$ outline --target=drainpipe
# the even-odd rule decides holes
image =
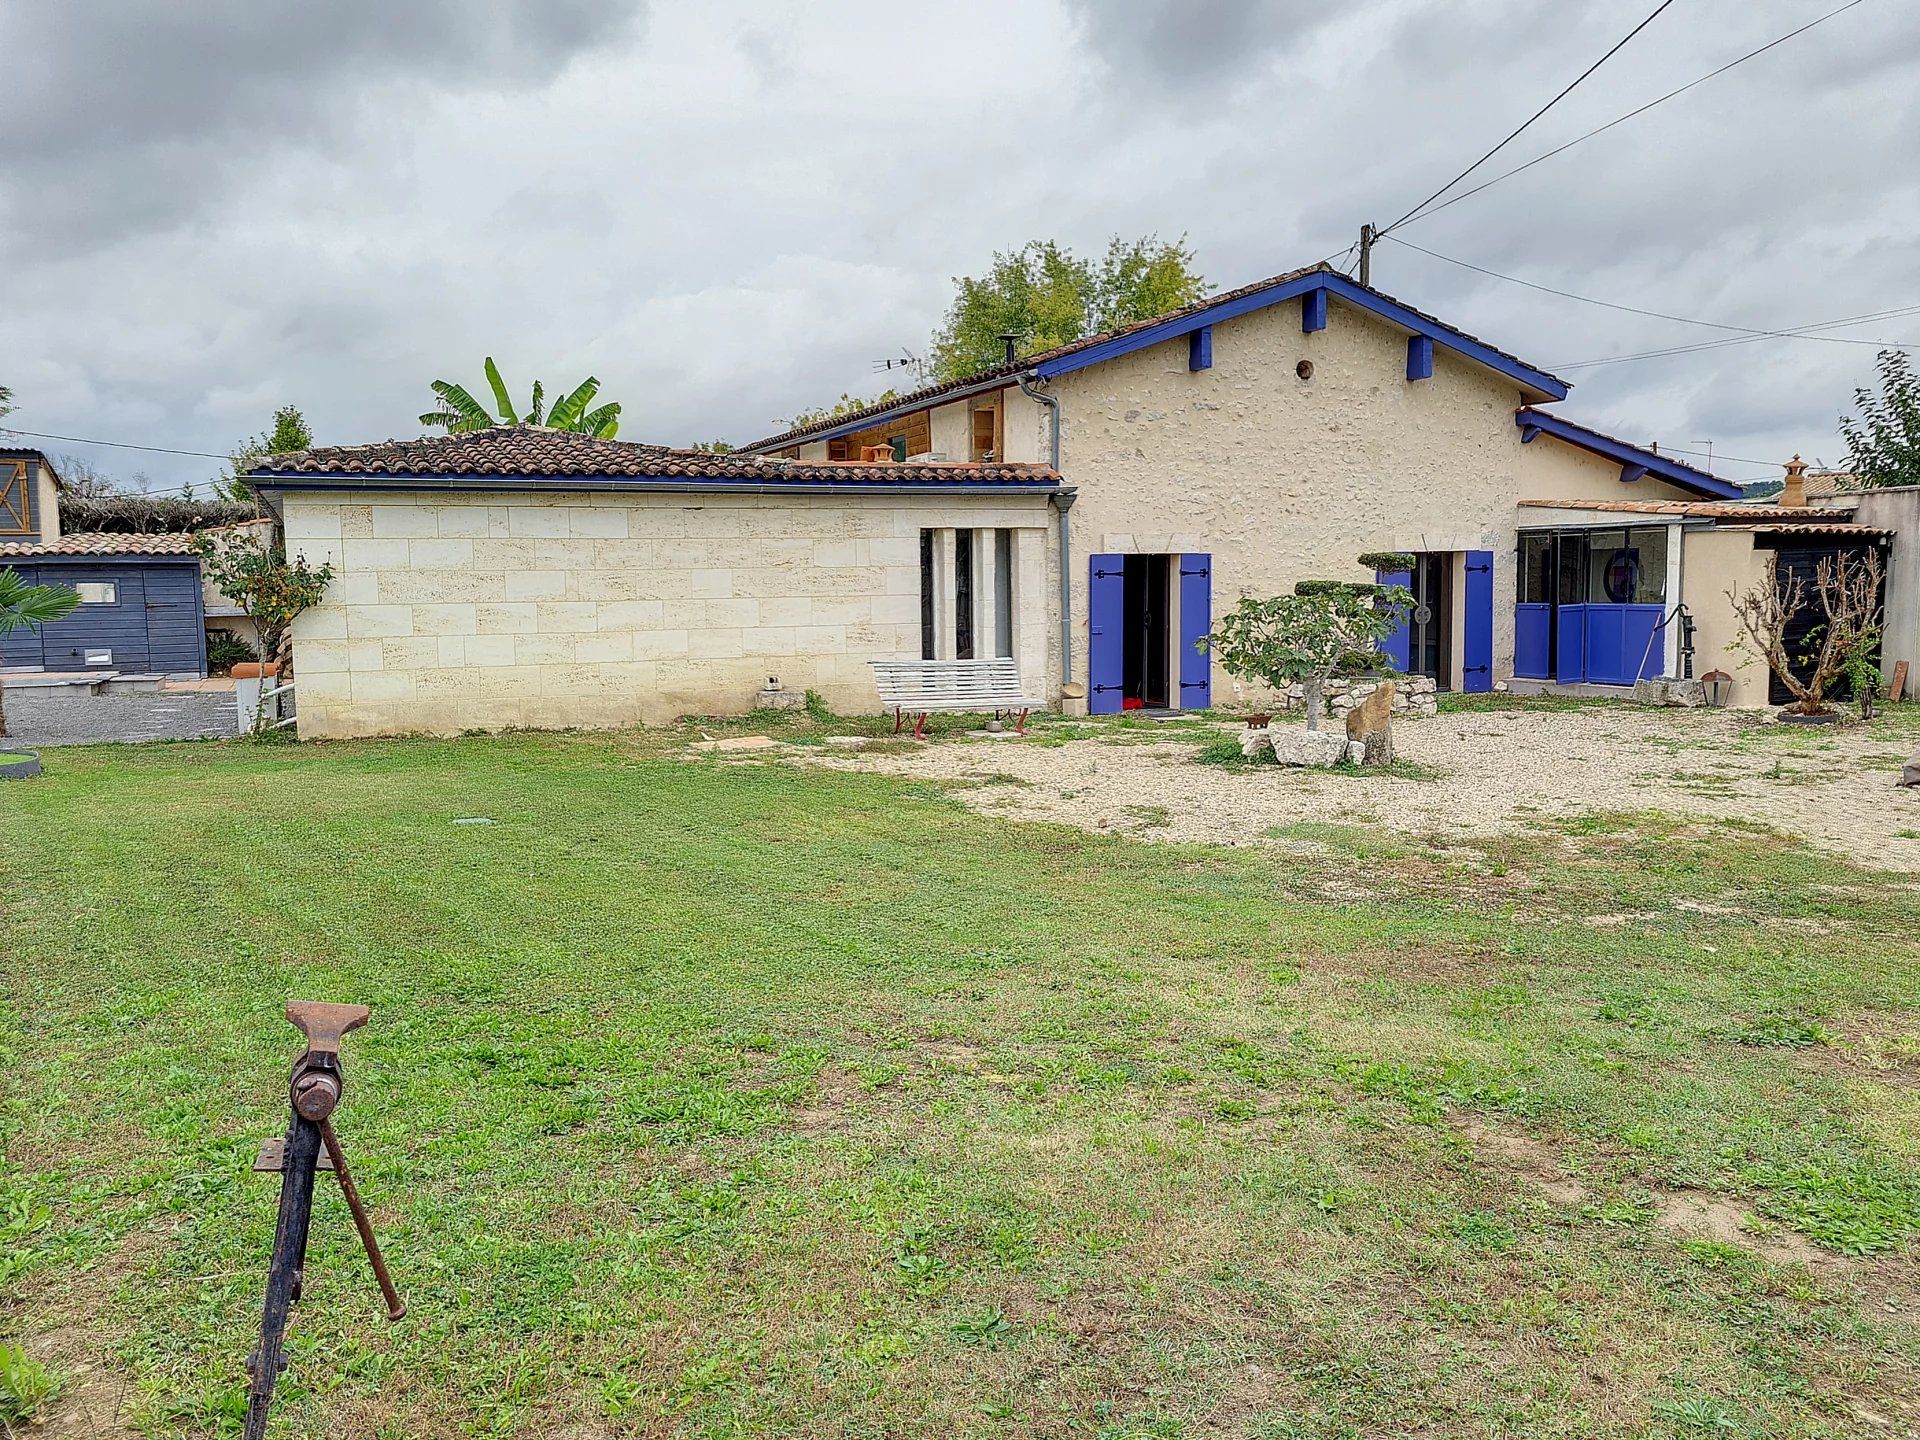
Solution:
[[[1069,512],[1078,494],[1074,490],[1064,489],[1055,493],[1052,501],[1059,517],[1061,657],[1063,684],[1070,682],[1073,674],[1072,650],[1071,582]],[[1050,412],[1050,466],[1058,475],[1061,462],[1061,406],[1057,396],[1033,388],[1030,381],[1037,378],[1037,371],[1015,376],[1017,386],[1024,395],[1048,408]]]

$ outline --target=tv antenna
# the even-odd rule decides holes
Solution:
[[[900,355],[896,357],[889,357],[873,362],[872,369],[874,373],[886,373],[899,369],[910,370],[917,379],[925,379],[926,370],[924,358],[915,355],[903,346]]]

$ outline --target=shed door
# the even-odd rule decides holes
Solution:
[[[1465,553],[1465,574],[1463,611],[1464,631],[1462,666],[1462,690],[1467,693],[1489,692],[1492,687],[1493,625],[1493,552],[1484,550],[1470,550]]]
[[[1211,631],[1211,556],[1204,554],[1178,555],[1179,615],[1178,707],[1182,709],[1205,709],[1211,707],[1211,655],[1197,646]]]
[[[1124,695],[1124,557],[1118,554],[1096,554],[1089,556],[1089,712],[1095,714],[1120,713]]]
[[[198,566],[189,563],[149,567],[145,573],[145,602],[150,669],[173,674],[205,674],[205,635]]]
[[[43,641],[37,629],[30,627],[22,627],[5,636],[0,636],[0,666],[36,670],[43,668]],[[25,584],[32,585],[42,583],[34,566],[5,566],[14,570]],[[0,472],[0,479],[4,479],[4,472]]]
[[[69,585],[81,590],[84,601],[64,618],[44,627],[44,664],[50,671],[113,670],[124,674],[146,672],[150,669],[144,572],[140,566],[42,565],[39,582]],[[105,652],[107,658],[90,663],[89,658]]]

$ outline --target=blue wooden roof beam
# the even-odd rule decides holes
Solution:
[[[1740,487],[1694,467],[1532,407],[1523,407],[1514,416],[1524,444],[1543,433],[1621,465],[1621,480],[1630,482],[1650,475],[1696,493],[1715,499],[1738,500],[1744,498]]]

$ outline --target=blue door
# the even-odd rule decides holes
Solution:
[[[1464,625],[1462,668],[1462,690],[1467,693],[1489,692],[1492,686],[1493,630],[1493,552],[1484,550],[1466,551],[1463,615]]]
[[[1178,555],[1179,612],[1180,618],[1178,679],[1179,683],[1179,709],[1205,709],[1211,706],[1211,656],[1196,644],[1211,632],[1211,556],[1204,554]]]
[[[1515,675],[1524,678],[1551,679],[1551,646],[1552,605],[1545,602],[1520,602],[1515,606]]]
[[[1411,613],[1406,613],[1401,619],[1394,631],[1381,642],[1380,651],[1389,661],[1396,672],[1404,674],[1411,669]],[[1411,572],[1376,571],[1376,583],[1382,586],[1397,586],[1410,589],[1412,585]]]
[[[1125,593],[1123,556],[1116,554],[1096,554],[1089,556],[1089,616],[1088,691],[1089,712],[1093,714],[1120,713],[1124,696],[1124,599]]]
[[[150,669],[156,672],[205,675],[205,629],[199,565],[193,563],[148,566],[145,573],[145,601]]]

